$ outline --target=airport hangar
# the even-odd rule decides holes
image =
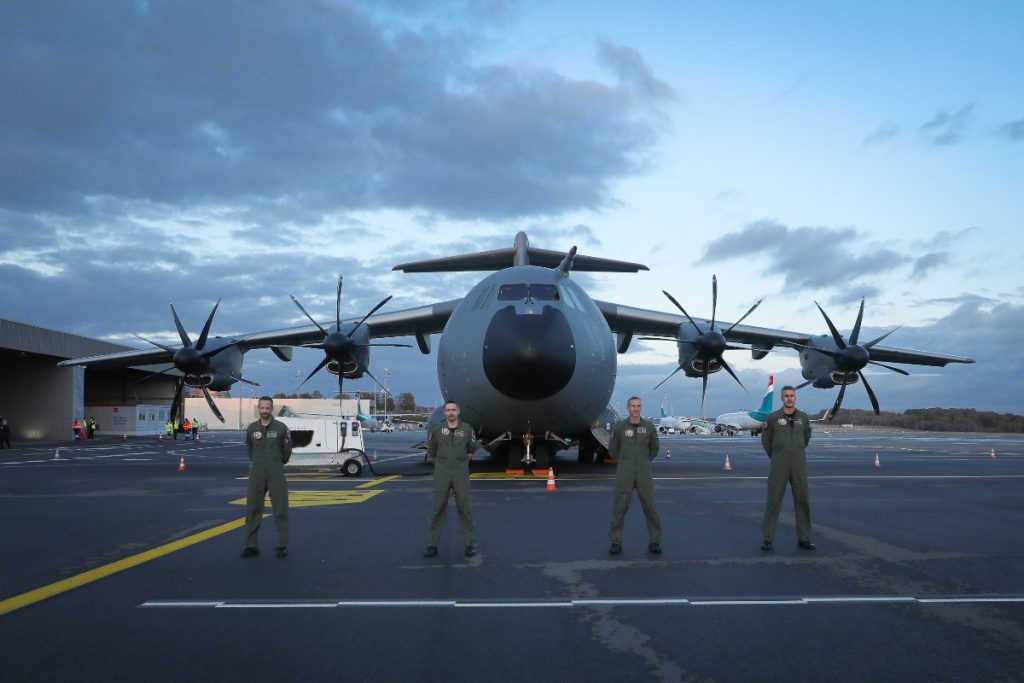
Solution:
[[[58,361],[134,349],[129,347],[0,318],[0,414],[10,425],[12,446],[34,441],[59,441],[73,439],[72,424],[75,419],[95,418],[101,434],[155,434],[163,430],[175,394],[176,380],[181,374],[175,370],[165,375],[153,376],[167,365],[101,371],[82,367],[57,367]]]

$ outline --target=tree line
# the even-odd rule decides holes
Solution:
[[[871,411],[840,408],[833,421],[834,425],[851,423],[860,426],[881,426],[930,431],[949,432],[1024,433],[1024,416],[1008,413],[1000,413],[961,408],[937,408],[909,409],[901,413],[883,411],[880,415],[874,415]]]

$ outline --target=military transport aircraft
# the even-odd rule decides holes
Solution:
[[[223,356],[239,362],[217,372],[236,381],[241,378],[241,355],[250,349],[269,347],[283,360],[289,360],[290,347],[316,345],[325,352],[325,367],[346,377],[359,377],[368,370],[370,339],[412,336],[423,354],[430,354],[431,335],[438,334],[437,373],[442,397],[459,401],[463,419],[475,426],[488,451],[507,459],[509,470],[529,466],[545,472],[552,454],[576,446],[580,461],[591,461],[607,442],[608,405],[614,386],[618,353],[625,353],[635,335],[650,335],[677,340],[679,368],[688,376],[706,378],[726,366],[722,355],[727,349],[745,348],[758,360],[777,347],[798,349],[805,378],[819,385],[851,384],[863,379],[861,368],[881,362],[934,366],[974,362],[971,358],[881,346],[856,344],[861,320],[847,343],[827,320],[832,336],[798,333],[702,319],[594,300],[570,277],[571,271],[634,272],[648,269],[641,264],[577,254],[575,246],[566,253],[530,247],[526,233],[519,232],[512,247],[403,264],[393,268],[407,273],[491,271],[462,297],[399,311],[369,315],[356,323],[335,321],[335,329],[351,337],[354,344],[325,344],[325,329],[317,324],[237,336],[216,354],[201,349],[198,354],[211,371]],[[59,365],[134,366],[172,360],[168,348],[67,360]],[[190,378],[200,384],[214,375],[201,367]],[[443,419],[440,407],[427,422],[431,427]],[[877,411],[877,400],[865,383]]]

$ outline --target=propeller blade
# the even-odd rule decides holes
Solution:
[[[203,328],[199,339],[195,347],[200,350],[204,349],[215,314],[222,299],[218,299],[213,308]]]
[[[851,333],[850,344],[852,345],[856,345],[858,339],[863,316],[864,306],[864,298],[862,297],[858,314],[854,327]]]
[[[343,415],[343,388],[344,374],[340,372],[338,373],[339,401],[339,415]]]
[[[667,291],[663,290],[663,294],[676,306],[696,329],[698,333],[702,333],[701,329],[694,321],[691,317],[676,299],[670,294]]]
[[[336,326],[335,331],[340,333],[340,304],[342,296],[343,282],[343,275],[339,274],[337,283],[336,304]]]
[[[312,372],[301,382],[296,389],[296,392],[313,376],[330,362],[330,358],[325,356]]]
[[[902,369],[875,361],[868,361],[869,364],[876,365],[880,366],[903,375],[908,377],[910,373]]]
[[[157,347],[163,350],[172,354],[175,352],[175,349],[148,339],[137,334],[133,336],[135,336],[141,340]]]
[[[716,275],[713,275],[712,283],[713,285],[713,304],[711,324],[711,328],[714,329],[715,325],[717,302],[717,279]]]
[[[170,307],[172,311],[172,315],[181,340],[184,347],[189,347],[193,345],[182,325],[174,307],[173,302],[171,302]]]
[[[728,335],[729,332],[738,325],[758,307],[762,303],[763,297],[750,307],[750,308],[743,316],[729,327],[723,334]]]
[[[409,348],[413,348],[412,344],[396,343],[371,343],[367,344],[356,344],[352,346],[359,347],[386,347]]]
[[[661,337],[645,336],[636,337],[637,340],[644,340],[667,341],[678,342],[679,340],[675,338],[671,337]]]
[[[365,322],[365,320],[378,310],[394,297],[393,295],[389,295],[370,310],[355,326],[349,334],[350,337],[355,331],[360,326]]]
[[[237,380],[248,385],[253,386],[260,386],[262,385],[258,383],[247,379],[246,378],[238,377]]]
[[[292,300],[299,309],[324,335],[325,337],[329,334],[325,329],[316,322],[293,295],[289,295]]]
[[[179,406],[181,406],[184,383],[183,379],[179,378],[176,382],[176,390],[174,399],[172,403],[170,416],[172,421],[177,417]]]
[[[880,414],[879,404],[875,395],[872,389],[868,383],[863,373],[858,371],[859,376],[867,393],[873,407],[875,416],[876,415]]]
[[[135,384],[138,386],[147,381],[158,376],[165,375],[176,368],[172,365],[167,368],[159,372],[155,373],[149,374],[138,382]]]
[[[847,376],[848,375],[844,374],[843,382],[835,404],[830,412],[830,416],[834,417],[840,408],[847,384],[846,385]]]
[[[807,386],[811,384],[817,380],[815,379],[813,380],[808,380],[800,384],[796,385],[795,389],[798,390]]]
[[[737,382],[744,390],[750,396],[745,387],[731,368],[723,358],[721,361],[722,366]]]
[[[653,389],[656,390],[682,369],[682,366],[678,367],[664,379],[656,385]]]
[[[840,353],[831,350],[818,348],[794,342],[786,342],[786,345],[792,347],[801,348],[817,352],[837,359],[841,357]]]
[[[708,378],[708,373],[706,372],[702,374],[702,389],[701,412],[701,416],[705,415],[704,414],[704,406],[706,394]]]
[[[869,349],[902,327],[904,325],[900,325],[896,327],[896,328],[864,345],[864,348]]]
[[[230,348],[236,345],[236,342],[231,342],[210,351],[202,353],[202,356],[205,360],[213,357]],[[197,345],[197,349],[199,348]]]
[[[842,337],[828,316],[817,301],[815,301],[816,306],[818,307],[824,318],[829,328],[835,342],[839,349],[846,349],[846,344]]]
[[[394,397],[374,375],[368,369],[364,369],[364,373],[370,377],[381,389],[388,397],[394,399]]]
[[[207,388],[203,387],[202,389],[205,397],[212,411],[217,418],[223,423],[226,422],[222,414],[221,414]]]

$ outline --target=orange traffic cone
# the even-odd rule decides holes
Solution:
[[[122,441],[126,441],[127,439],[127,434],[125,433],[123,433],[122,437]]]
[[[879,456],[879,455],[876,451],[876,455],[875,459],[874,464],[873,466],[876,468],[880,468],[881,466]]]
[[[994,448],[992,448],[990,452],[990,459],[996,459],[996,454]]]
[[[672,450],[668,449],[666,451],[666,460],[669,459],[671,459],[671,451]]]
[[[158,439],[161,443],[164,439],[164,435],[163,434],[159,434],[158,437]]]
[[[725,458],[725,462],[724,464],[723,471],[732,471],[732,468],[728,454],[727,454]]]
[[[55,454],[54,452],[53,460],[60,460],[61,458],[59,452],[60,448],[56,449],[55,450]]]
[[[195,441],[198,442],[200,442],[200,436],[198,432],[197,432],[195,437]]]
[[[178,470],[180,472],[184,472],[186,471],[186,467],[183,454],[182,456],[181,454],[180,458]]]
[[[549,467],[546,489],[546,491],[556,491],[557,489],[555,476],[553,471],[553,467]]]

